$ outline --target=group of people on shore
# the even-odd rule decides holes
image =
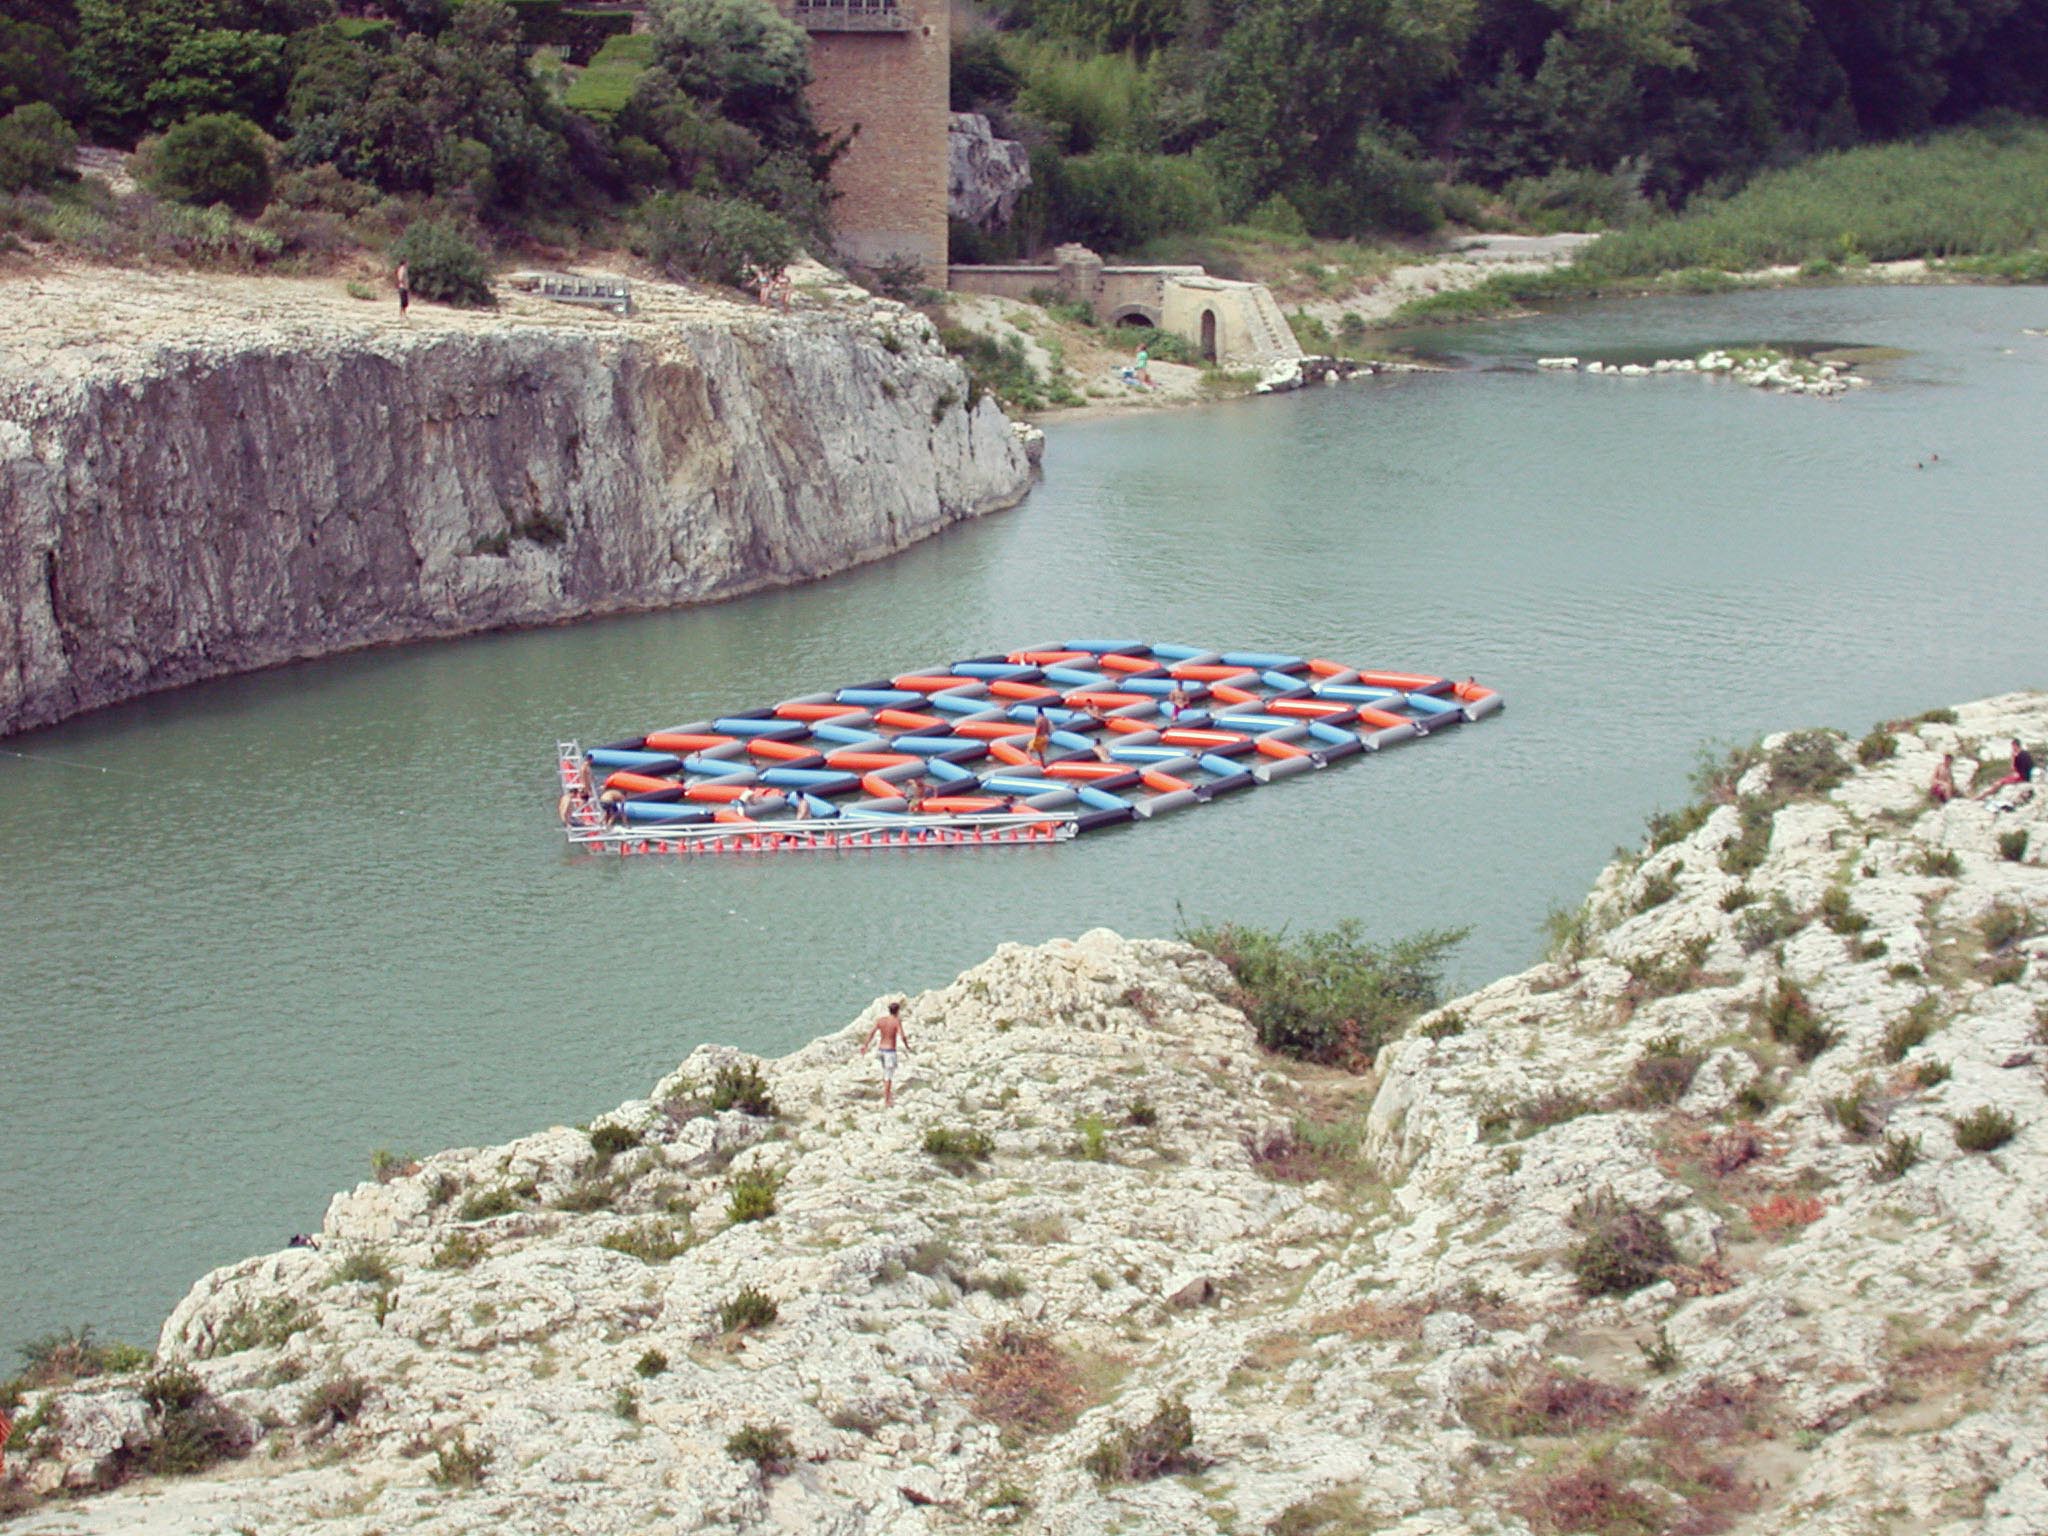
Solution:
[[[2032,779],[2035,767],[2035,759],[2018,737],[2010,741],[2011,759],[2008,774],[1987,785],[1970,798],[1983,800],[2002,789],[2029,783]],[[1944,754],[1936,768],[1928,791],[1929,797],[1936,805],[1945,805],[1960,797],[1954,778],[1954,752]]]

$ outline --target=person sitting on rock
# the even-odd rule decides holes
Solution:
[[[2012,738],[2011,743],[2012,755],[2010,773],[1983,789],[1976,798],[1982,799],[2002,788],[2030,782],[2033,773],[2034,759],[2018,738]]]
[[[1957,793],[1953,773],[1954,753],[1944,754],[1934,773],[1928,792],[1930,798],[1936,805],[1945,805],[1954,799]]]

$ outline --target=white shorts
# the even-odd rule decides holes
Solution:
[[[893,1080],[897,1066],[898,1052],[894,1049],[883,1048],[879,1052],[882,1074],[885,1080]]]

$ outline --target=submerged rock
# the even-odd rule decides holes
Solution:
[[[228,1473],[149,1483],[23,1516],[21,1532],[279,1530],[944,1532],[1005,1523],[1055,1533],[1374,1529],[1433,1532],[1794,1530],[1852,1536],[1892,1520],[1948,1536],[2048,1530],[2048,1093],[2048,794],[2037,788],[1933,808],[1923,790],[1942,751],[1956,751],[1963,785],[2013,737],[2048,737],[2048,696],[2011,695],[1850,743],[1825,732],[1776,737],[1731,771],[1723,799],[1661,821],[1669,841],[1606,870],[1554,959],[1426,1014],[1357,1078],[1262,1053],[1222,966],[1188,946],[1095,933],[996,956],[908,1005],[909,1039],[893,1113],[859,1044],[879,1007],[779,1062],[712,1046],[586,1131],[559,1127],[498,1148],[453,1150],[333,1200],[319,1250],[259,1256],[206,1277],[167,1322],[159,1345],[264,1440]],[[134,1377],[71,1389],[9,1458],[39,1488],[106,1454],[93,1414],[139,1404]]]

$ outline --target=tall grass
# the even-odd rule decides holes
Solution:
[[[1821,155],[1800,164],[1760,176],[1731,198],[1695,204],[1681,216],[1608,234],[1581,253],[1576,268],[1595,279],[1639,276],[1692,267],[1743,270],[1812,262],[2007,255],[2048,243],[2048,125],[2017,122],[1951,132],[1917,142],[1872,146]]]

